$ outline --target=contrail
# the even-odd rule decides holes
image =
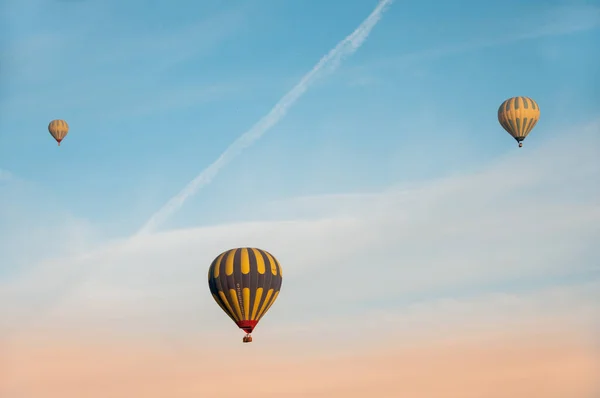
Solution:
[[[323,72],[332,72],[337,68],[344,57],[352,54],[364,43],[374,26],[378,23],[387,7],[391,4],[394,0],[381,0],[371,14],[357,27],[355,31],[340,42],[320,60],[312,70],[305,75],[295,87],[291,90],[274,106],[272,110],[249,130],[243,134],[226,149],[215,162],[210,165],[195,178],[178,194],[171,199],[157,212],[144,225],[132,238],[150,233],[183,205],[185,201],[213,179],[218,174],[219,170],[241,153],[246,148],[259,139],[267,131],[283,118],[288,110]],[[46,313],[56,307],[58,301],[65,297],[86,278],[89,272],[89,268],[82,267],[76,269],[74,274],[61,286],[50,292],[50,297],[45,297],[43,303],[33,309],[32,319],[28,318],[24,321],[35,321],[42,313]],[[0,180],[7,176],[0,169]],[[80,259],[84,260],[92,256],[91,252]],[[6,329],[7,334],[15,331]]]
[[[371,31],[381,18],[387,7],[391,4],[393,0],[381,0],[369,16],[348,36],[340,42],[326,55],[285,95],[279,101],[270,111],[252,127],[235,140],[218,158],[189,183],[184,188],[180,193],[170,199],[160,210],[156,212],[134,236],[151,233],[173,213],[183,206],[185,201],[214,179],[220,170],[236,157],[246,148],[261,138],[267,131],[281,120],[287,112],[306,91],[313,82],[324,72],[333,72],[339,65],[343,59],[358,50],[368,37]]]

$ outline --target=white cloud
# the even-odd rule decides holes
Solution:
[[[568,5],[566,6],[552,6],[535,16],[529,15],[518,17],[511,21],[498,21],[498,24],[488,24],[484,27],[473,27],[474,31],[478,28],[477,39],[442,46],[368,62],[366,66],[370,68],[377,67],[396,67],[400,64],[439,58],[446,56],[496,47],[518,42],[543,38],[567,35],[595,29],[600,25],[600,7],[593,5]],[[494,26],[495,34],[482,33],[482,29],[490,30]],[[507,29],[516,33],[507,34]]]
[[[230,9],[200,17],[195,23],[182,25],[169,30],[155,28],[151,32],[137,30],[137,34],[122,28],[109,6],[98,2],[88,2],[82,7],[68,15],[74,23],[54,27],[49,32],[46,27],[27,36],[20,35],[7,46],[3,55],[11,61],[5,66],[12,79],[10,84],[19,88],[8,92],[0,103],[4,111],[20,112],[24,109],[39,108],[49,115],[69,109],[78,116],[101,108],[103,117],[122,117],[123,113],[121,109],[124,103],[143,103],[134,112],[147,114],[155,110],[168,94],[173,94],[175,90],[186,97],[177,101],[184,105],[206,100],[208,91],[215,90],[214,82],[193,82],[187,89],[170,87],[164,92],[164,87],[153,84],[163,72],[194,57],[205,56],[243,28],[245,19],[245,6]],[[45,20],[58,11],[51,7],[46,11],[23,9],[17,13],[15,2],[12,21]],[[105,26],[119,26],[106,35]],[[56,86],[60,86],[60,101],[56,97]],[[176,106],[172,101],[168,101],[167,108]],[[128,68],[125,72],[119,67],[126,64]],[[221,96],[225,90],[217,88]],[[109,99],[107,103],[102,102],[104,97]]]
[[[89,224],[85,219],[74,217],[65,208],[64,203],[57,199],[41,186],[25,179],[14,176],[0,183],[0,251],[2,259],[0,265],[0,282],[4,276],[12,274],[20,269],[30,269],[41,260],[55,256],[65,256],[89,250],[90,244],[98,238],[98,228]]]
[[[0,181],[5,181],[13,178],[12,173],[11,173],[8,171],[1,169],[0,170]]]
[[[343,346],[350,340],[374,339],[381,345],[393,339],[395,347],[429,341],[483,338],[496,334],[539,332],[546,330],[549,334],[564,331],[574,332],[583,337],[595,338],[600,330],[600,281],[574,285],[543,288],[527,292],[509,293],[497,292],[477,294],[466,298],[445,297],[431,300],[421,300],[405,305],[387,309],[374,309],[351,315],[331,313],[326,317],[315,318],[309,321],[285,322],[269,321],[268,327],[261,331],[262,339],[282,343],[289,340],[291,336],[300,334],[311,341],[326,343],[330,349],[336,342]]]
[[[578,140],[570,142],[554,141],[536,149],[524,147],[474,174],[447,178],[404,189],[395,188],[379,193],[302,198],[279,204],[268,203],[262,211],[271,212],[271,220],[170,231],[109,244],[83,256],[52,260],[0,288],[3,321],[16,329],[45,320],[65,324],[136,330],[151,326],[151,330],[207,333],[224,329],[236,331],[209,296],[206,284],[206,269],[216,254],[230,247],[245,245],[263,247],[276,255],[284,267],[284,280],[281,297],[263,322],[271,328],[341,316],[365,317],[372,311],[401,311],[412,303],[443,298],[466,299],[489,292],[524,291],[562,283],[598,279],[600,254],[598,249],[600,213],[598,177],[600,165],[597,155],[599,123],[577,130]],[[587,292],[576,307],[599,305]],[[444,314],[446,310],[438,308],[436,313]],[[558,298],[553,305],[561,305]]]

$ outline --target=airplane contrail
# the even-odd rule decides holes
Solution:
[[[213,180],[220,170],[236,157],[246,148],[261,138],[265,133],[282,119],[287,112],[306,91],[313,82],[319,77],[322,72],[333,72],[345,57],[350,55],[360,48],[393,0],[381,0],[369,16],[349,35],[340,42],[323,57],[319,61],[288,93],[284,95],[270,111],[253,126],[239,137],[211,164],[181,190],[177,195],[173,197],[147,221],[144,225],[134,236],[142,235],[151,233],[174,212],[181,208],[185,201]]]
[[[339,43],[317,63],[315,67],[302,78],[298,84],[294,87],[274,106],[272,110],[249,130],[243,134],[226,149],[215,162],[210,165],[195,178],[178,194],[171,199],[157,212],[144,225],[132,238],[150,233],[183,205],[186,200],[207,184],[216,176],[220,169],[242,152],[247,147],[259,139],[266,132],[283,118],[288,109],[295,103],[322,72],[327,71],[332,72],[337,68],[344,57],[352,54],[364,43],[373,28],[379,21],[387,7],[391,4],[394,0],[381,0],[371,14],[348,36]],[[67,281],[49,292],[49,297],[44,297],[44,302],[37,305],[32,311],[31,317],[26,316],[25,322],[35,322],[43,313],[47,313],[57,306],[57,302],[65,297],[85,279],[91,270],[85,267],[81,267],[74,270],[74,274],[69,277]],[[16,331],[5,328],[8,335]],[[81,258],[83,261],[93,253],[89,253]],[[4,178],[6,175],[0,169],[0,177]],[[10,337],[0,335],[0,339]]]

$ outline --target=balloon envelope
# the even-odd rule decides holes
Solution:
[[[540,110],[538,104],[532,99],[528,97],[513,97],[504,101],[500,106],[498,110],[498,119],[503,128],[520,144],[524,140],[534,127],[538,121],[540,116]]]
[[[48,126],[48,130],[52,136],[57,142],[60,147],[61,141],[65,138],[68,133],[69,129],[67,122],[63,120],[57,119],[50,122]]]
[[[277,299],[282,283],[282,271],[279,262],[267,251],[256,248],[243,247],[231,249],[218,255],[210,266],[208,273],[208,280],[209,288],[213,298],[225,313],[235,322],[238,327],[250,334],[261,319]]]

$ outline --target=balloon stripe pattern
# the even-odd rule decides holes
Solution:
[[[540,114],[540,110],[538,104],[530,97],[515,97],[505,100],[500,106],[498,110],[498,119],[503,128],[519,143],[524,140],[539,120]]]
[[[69,131],[69,127],[66,121],[62,120],[52,120],[48,126],[48,130],[52,136],[58,143],[59,147],[61,142],[65,138]]]
[[[265,314],[277,299],[282,283],[282,271],[281,266],[274,256],[267,251],[255,248],[244,247],[231,249],[220,254],[210,265],[208,273],[208,280],[209,288],[213,298],[221,308],[239,327],[250,334],[258,322]]]

